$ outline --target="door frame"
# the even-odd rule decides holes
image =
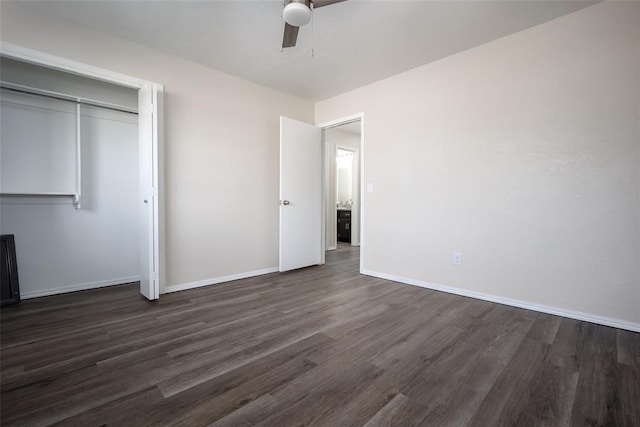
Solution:
[[[316,124],[318,127],[322,128],[322,155],[323,163],[326,157],[325,130],[360,120],[360,122],[359,173],[360,183],[360,198],[359,202],[360,214],[360,262],[359,271],[361,275],[364,270],[365,232],[365,179],[365,115],[363,111],[352,115],[346,116]],[[323,248],[322,255],[322,263],[325,264],[326,238],[326,190],[326,166],[323,164],[323,176],[322,181],[323,185],[322,198],[322,244]]]
[[[0,54],[6,57],[91,78],[134,89],[151,88],[154,101],[153,105],[138,105],[139,112],[146,108],[153,108],[154,115],[153,126],[144,130],[152,140],[153,134],[157,135],[157,152],[152,153],[152,164],[157,176],[156,187],[152,189],[154,195],[153,212],[155,227],[155,233],[150,238],[150,244],[153,248],[153,257],[156,265],[155,300],[163,292],[165,285],[164,214],[164,143],[162,95],[164,88],[162,84],[104,69],[61,57],[6,42],[0,42]]]

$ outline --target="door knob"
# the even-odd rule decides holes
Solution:
[[[284,205],[288,205],[291,203],[287,200],[284,200],[280,202],[282,203],[280,204]]]

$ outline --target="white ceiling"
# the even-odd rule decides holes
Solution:
[[[314,13],[314,32],[310,24],[300,29],[297,46],[281,52],[283,26],[281,1],[112,1],[49,1],[26,2],[26,7],[69,19],[103,31],[287,93],[316,101],[325,99],[561,16],[595,3],[578,0],[528,1],[414,1],[398,0],[392,1],[352,0],[317,9]],[[312,45],[315,55],[311,56]]]

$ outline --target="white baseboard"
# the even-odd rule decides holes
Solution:
[[[31,292],[21,293],[21,299],[27,299],[73,292],[117,285],[125,284],[141,280],[139,276],[132,276],[121,278],[74,285],[51,289],[37,291]]]
[[[593,323],[632,331],[636,332],[640,332],[640,323],[631,322],[577,311],[527,302],[509,298],[476,292],[422,281],[364,269],[360,272],[366,275],[411,285],[458,295],[492,302],[525,309]]]
[[[271,268],[263,269],[254,271],[219,277],[192,282],[168,286],[166,286],[163,293],[168,293],[186,290],[211,285],[253,277],[280,271],[278,267],[273,267]]]

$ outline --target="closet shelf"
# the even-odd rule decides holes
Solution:
[[[73,197],[73,204],[79,207],[80,199],[80,195],[76,193],[54,192],[0,192],[0,196],[15,197]]]

